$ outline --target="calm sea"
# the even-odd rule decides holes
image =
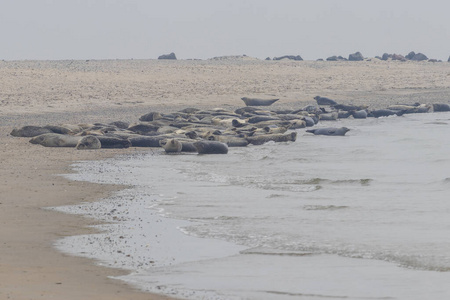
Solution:
[[[291,143],[270,143],[242,148],[230,148],[228,155],[163,154],[159,148],[98,162],[81,162],[73,166],[78,174],[66,175],[75,180],[124,184],[130,187],[101,202],[57,209],[107,221],[100,234],[70,237],[58,241],[56,247],[68,253],[95,258],[104,265],[129,269],[133,273],[120,278],[148,291],[190,299],[450,299],[450,113],[428,113],[375,119],[323,122],[318,126],[348,126],[351,130],[343,137],[315,136],[298,129],[298,141]]]

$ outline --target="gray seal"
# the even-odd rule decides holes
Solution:
[[[247,136],[247,140],[250,144],[257,145],[261,145],[267,142],[273,141],[274,142],[288,142],[290,141],[295,142],[297,137],[297,133],[295,132],[290,132],[292,133],[284,134],[267,134],[248,137]]]
[[[165,151],[167,153],[174,153],[181,152],[183,147],[182,143],[179,141],[175,139],[167,139],[169,140],[164,140],[160,141],[161,148],[162,147]]]
[[[349,129],[346,127],[336,128],[332,127],[329,127],[325,128],[320,128],[316,129],[306,130],[306,132],[311,133],[313,133],[314,135],[318,135],[337,136],[343,136],[351,129]]]
[[[367,118],[368,114],[366,110],[365,109],[363,110],[353,111],[351,112],[352,116],[356,119],[363,119]]]
[[[242,97],[241,100],[243,100],[247,107],[248,106],[269,106],[279,100],[280,99],[266,99],[254,98]]]
[[[403,115],[405,111],[398,111],[387,109],[380,109],[378,110],[374,110],[369,112],[368,117],[375,117],[375,118],[391,116],[392,115],[402,116]]]
[[[196,147],[199,154],[227,154],[228,152],[228,148],[227,144],[221,142],[215,141],[209,141],[203,140],[205,141],[199,141],[194,143],[195,148]]]
[[[80,139],[76,146],[76,149],[79,150],[83,150],[100,149],[101,147],[101,143],[99,139],[95,136],[84,136],[84,137]]]
[[[331,99],[324,97],[318,96],[314,97],[318,105],[326,105],[333,106],[338,104],[337,102]]]
[[[76,147],[79,141],[83,137],[79,136],[73,136],[54,133],[47,133],[37,136],[33,137],[29,142],[33,144],[39,144],[46,147]]]
[[[24,126],[20,128],[14,128],[10,134],[11,136],[20,137],[33,137],[48,133],[54,133],[50,129],[42,127],[36,126]]]
[[[101,148],[128,148],[133,145],[132,144],[130,140],[128,139],[114,137],[108,136],[96,136],[99,140],[101,143]]]

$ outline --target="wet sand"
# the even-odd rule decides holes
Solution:
[[[280,101],[272,107],[299,107],[314,103],[312,97],[318,95],[330,97],[346,104],[368,104],[372,107],[384,107],[389,104],[423,102],[433,99],[437,102],[448,103],[450,99],[450,63],[372,61],[358,62],[271,62],[248,60],[195,61],[112,60],[108,61],[36,61],[0,62],[0,142],[2,146],[0,157],[0,234],[2,238],[0,250],[0,299],[164,299],[158,296],[142,293],[122,282],[107,277],[125,275],[126,271],[100,267],[90,260],[63,254],[54,249],[53,242],[62,237],[93,232],[87,226],[95,224],[93,220],[42,209],[44,207],[74,204],[84,201],[94,201],[106,197],[122,187],[70,181],[59,175],[71,172],[70,163],[82,160],[94,160],[146,150],[142,149],[78,151],[70,148],[47,148],[29,143],[27,138],[15,138],[8,135],[12,128],[27,125],[108,122],[120,120],[135,122],[143,114],[152,111],[173,111],[186,107],[239,107],[244,104],[239,97],[279,97]]]

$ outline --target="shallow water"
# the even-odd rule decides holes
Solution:
[[[128,184],[132,187],[103,202],[60,208],[65,211],[85,214],[108,221],[118,221],[111,225],[103,225],[104,234],[72,237],[59,241],[57,246],[65,252],[97,258],[104,264],[133,270],[133,274],[121,278],[149,291],[190,299],[334,299],[442,299],[450,297],[450,172],[450,113],[432,113],[374,119],[325,122],[319,126],[347,126],[352,130],[344,137],[313,136],[300,129],[296,143],[268,143],[264,145],[230,149],[228,155],[164,155],[157,149],[144,154],[97,162],[78,163],[75,168],[79,173],[68,176],[76,180]]]

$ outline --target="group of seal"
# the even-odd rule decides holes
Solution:
[[[43,127],[35,126],[25,126],[13,129],[10,135],[20,137],[31,137],[31,143],[49,147],[73,147],[80,150],[106,148],[151,147],[161,147],[167,153],[194,152],[201,154],[228,154],[228,147],[244,147],[250,144],[255,145],[260,145],[267,142],[292,142],[296,140],[298,134],[291,129],[306,127],[306,123],[303,118],[309,114],[281,114],[248,106],[233,111],[220,108],[205,110],[194,108],[188,108],[171,113],[150,112],[141,116],[139,122],[131,124],[123,121],[118,121],[109,123],[48,125]]]
[[[249,106],[231,110],[220,108],[205,110],[194,108],[187,108],[173,113],[150,112],[140,117],[139,122],[131,124],[127,122],[119,121],[109,123],[48,125],[43,127],[29,125],[13,129],[10,135],[20,137],[31,137],[30,143],[42,145],[48,147],[73,147],[80,150],[89,149],[141,147],[162,147],[166,153],[194,152],[201,154],[227,154],[229,147],[244,147],[248,145],[259,145],[269,142],[294,142],[297,138],[297,129],[314,126],[319,122],[325,122],[345,118],[360,118],[379,117],[395,115],[399,116],[410,113],[422,113],[432,111],[450,111],[450,105],[445,103],[425,104],[416,103],[411,105],[402,104],[390,106],[386,109],[370,110],[366,105],[340,104],[330,98],[315,96],[318,106],[308,105],[298,110],[269,110],[258,107],[269,105],[279,99],[259,99],[242,97],[242,99],[253,100],[245,103]],[[344,136],[350,129],[343,127],[324,127],[305,131],[315,135],[338,136]]]

